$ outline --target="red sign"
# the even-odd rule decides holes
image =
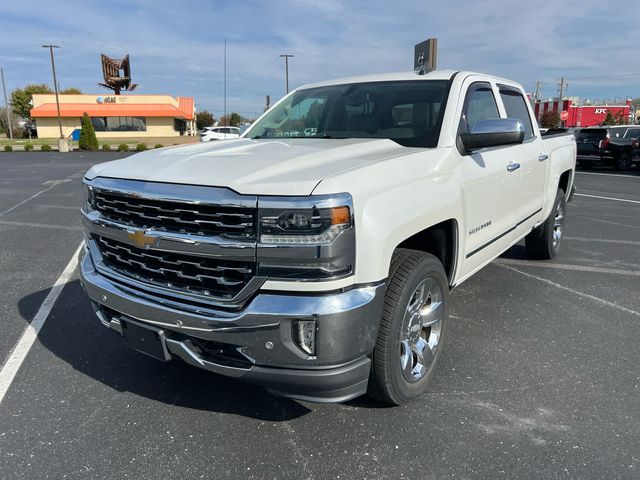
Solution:
[[[561,121],[566,121],[569,117],[569,115],[568,111],[564,110],[560,113],[560,117]]]

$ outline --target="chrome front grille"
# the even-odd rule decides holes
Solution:
[[[237,295],[255,275],[256,263],[249,261],[231,261],[185,254],[137,248],[125,243],[102,236],[94,235],[93,238],[102,256],[102,260],[107,267],[134,280],[183,293],[231,299]]]
[[[257,209],[249,207],[231,207],[214,205],[197,202],[184,202],[161,199],[142,198],[138,195],[133,195],[105,190],[94,189],[92,201],[92,206],[103,215],[106,219],[130,226],[141,228],[154,228],[162,231],[193,234],[203,236],[221,235],[232,237],[248,239],[255,238],[255,229]]]

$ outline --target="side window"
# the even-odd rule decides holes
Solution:
[[[506,113],[508,118],[518,119],[522,122],[525,132],[524,140],[530,140],[533,136],[533,128],[529,112],[523,96],[518,90],[509,87],[499,86],[500,96],[505,108]]]
[[[461,123],[461,128],[467,129],[470,132],[478,121],[492,119],[500,118],[498,111],[497,106],[490,84],[483,82],[479,82],[471,85],[467,92],[463,109]]]

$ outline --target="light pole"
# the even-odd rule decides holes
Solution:
[[[7,100],[5,84],[4,76],[2,67],[1,69],[0,67],[0,75],[1,77],[3,90],[5,107],[6,111],[8,131],[9,136],[10,140],[13,140],[12,126],[11,121],[9,107]]]
[[[60,48],[59,46],[50,44],[48,45],[42,45],[43,48],[48,48],[50,51],[51,64],[52,68],[54,88],[56,101],[58,123],[59,127],[60,139],[64,139],[61,122],[60,109],[58,93],[58,85],[56,75],[55,64],[53,52],[53,48]]]
[[[286,91],[287,95],[289,93],[289,89],[288,68],[288,58],[292,58],[295,56],[291,54],[282,54],[278,56],[280,57],[284,57],[285,59],[285,71]]]

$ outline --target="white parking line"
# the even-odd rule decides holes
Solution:
[[[631,175],[619,174],[600,173],[590,172],[583,172],[577,171],[576,174],[585,175],[592,175],[607,176],[618,177],[629,178],[633,178],[640,179],[640,176]]]
[[[83,245],[82,242],[74,253],[71,259],[58,279],[57,279],[49,293],[41,305],[33,320],[27,327],[14,349],[5,363],[0,370],[0,403],[1,403],[19,369],[36,339],[38,334],[45,322],[63,288],[73,273],[78,263],[78,256]]]
[[[576,193],[575,196],[579,196],[592,198],[603,199],[607,200],[623,202],[630,203],[640,204],[640,201],[636,200],[625,199],[610,197],[594,195]]]
[[[585,272],[600,273],[622,275],[633,276],[640,277],[640,270],[633,270],[591,266],[570,264],[556,263],[535,262],[513,259],[499,258],[493,262],[499,265],[512,265],[537,268],[546,268],[562,270],[567,270]]]
[[[629,314],[640,317],[640,312],[628,308],[592,295],[570,288],[547,279],[531,274],[522,271],[514,267],[502,264],[503,265],[498,264],[498,266],[514,271],[522,275],[539,281],[569,292],[581,297],[589,298],[594,301],[608,306]]]

